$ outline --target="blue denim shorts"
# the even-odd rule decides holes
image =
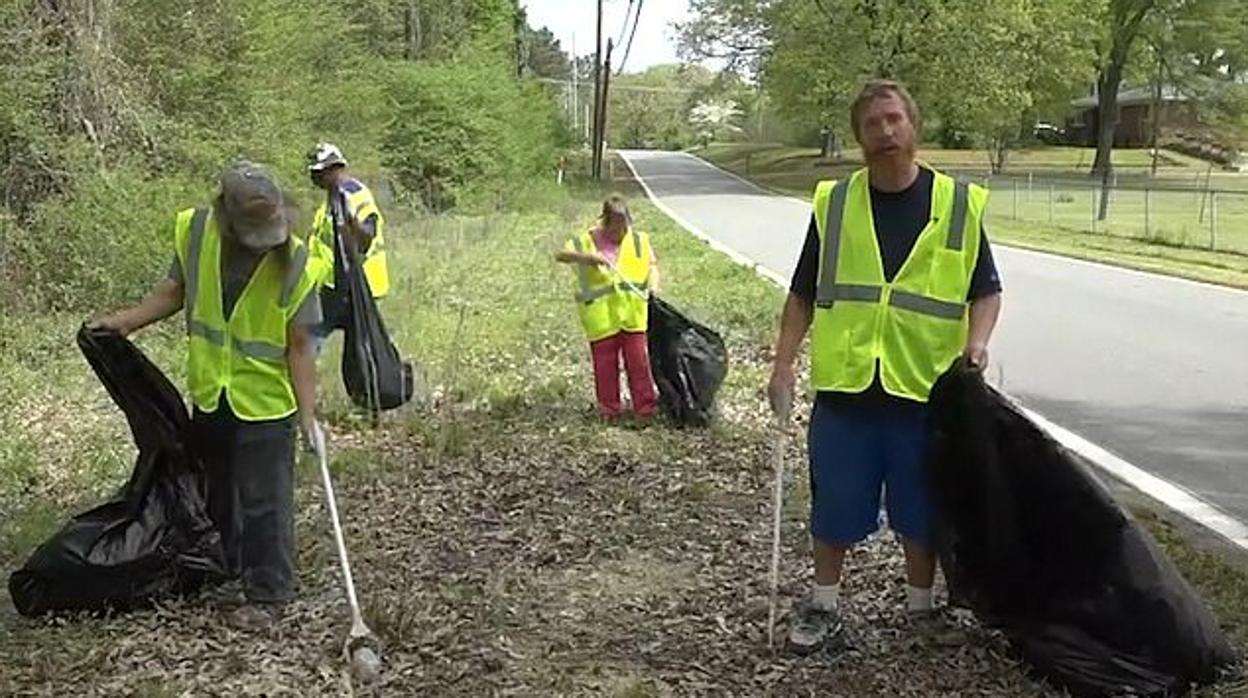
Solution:
[[[829,544],[847,546],[863,540],[879,529],[881,493],[883,489],[890,528],[913,542],[930,547],[932,540],[932,508],[925,481],[924,461],[927,438],[927,406],[922,404],[869,406],[850,408],[830,407],[816,403],[808,433],[811,491],[811,529],[815,539]]]

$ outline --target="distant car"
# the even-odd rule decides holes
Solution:
[[[1066,134],[1065,129],[1050,123],[1044,122],[1037,122],[1033,128],[1033,136],[1040,142],[1052,145],[1060,144],[1064,142]]]

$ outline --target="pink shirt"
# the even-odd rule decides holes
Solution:
[[[596,228],[591,231],[591,236],[595,246],[600,254],[601,254],[613,264],[618,264],[619,248],[619,242],[604,230],[600,228]],[[651,251],[651,261],[652,263],[657,259],[652,248]]]
[[[598,251],[613,264],[618,263],[619,243],[614,237],[601,228],[595,228],[591,233],[594,244]]]

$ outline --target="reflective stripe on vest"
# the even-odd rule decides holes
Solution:
[[[316,286],[319,268],[314,270],[308,247],[293,239],[283,269],[271,255],[285,254],[285,250],[271,251],[261,258],[243,289],[229,317],[225,317],[220,296],[222,241],[208,209],[200,209],[179,215],[178,241],[179,255],[184,264],[185,308],[190,346],[188,381],[192,398],[198,408],[208,412],[216,411],[221,395],[225,393],[235,414],[243,420],[264,420],[285,417],[297,408],[286,362],[286,334],[289,321]],[[213,247],[207,248],[211,233]]]
[[[629,231],[626,235],[632,238],[632,244],[621,248],[618,261],[619,275],[608,276],[587,265],[576,263],[576,300],[582,326],[588,339],[592,341],[614,335],[622,331],[644,332],[648,325],[648,301],[650,265],[649,239],[644,233]],[[591,234],[585,233],[572,237],[570,247],[578,253],[597,252]]]
[[[616,293],[645,293],[649,291],[648,281],[633,283],[620,282],[592,289],[589,280],[589,269],[587,265],[577,264],[579,290],[575,299],[583,303],[591,303],[595,300]],[[642,247],[639,235],[633,235],[635,256],[640,258],[642,253]],[[580,238],[573,238],[572,242],[576,252],[584,253],[584,246]]]
[[[816,295],[816,307],[829,309],[836,300],[878,302],[881,295],[881,288],[872,286],[836,284],[836,271],[839,258],[844,211],[848,186],[847,182],[836,182],[832,193],[825,224],[825,240],[823,244],[823,268],[834,272],[821,274]],[[965,305],[957,305],[908,293],[893,293],[892,304],[898,307],[943,318],[955,318],[960,317]],[[955,185],[949,231],[946,240],[946,250],[962,251],[967,211],[968,185],[960,179],[955,181]]]
[[[188,325],[188,333],[193,321],[195,304],[198,298],[200,259],[202,251],[202,243],[209,210],[205,208],[199,208],[194,211],[191,222],[189,249],[184,275],[185,283],[185,314]]]
[[[361,185],[360,189],[354,192],[342,191],[343,202],[352,215],[362,220],[375,215],[376,225],[373,238],[360,263],[371,292],[377,299],[386,296],[390,288],[385,239],[385,221],[371,191]],[[309,243],[328,264],[329,277],[324,284],[330,288],[334,287],[333,271],[333,261],[337,251],[334,244],[334,227],[327,200],[322,203],[313,216],[313,231]]]
[[[962,350],[967,329],[967,293],[979,249],[980,226],[988,192],[934,171],[930,218],[892,282],[884,277],[878,242],[872,226],[870,192],[865,168],[841,182],[823,183],[816,188],[815,206],[821,242],[820,263],[811,333],[811,377],[814,389],[856,393],[868,388],[877,374],[886,392],[897,396],[925,402],[935,381]]]

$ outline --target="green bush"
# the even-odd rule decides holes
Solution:
[[[418,195],[426,207],[439,212],[455,207],[482,208],[504,205],[536,177],[552,176],[557,162],[556,144],[560,134],[553,104],[537,85],[512,80],[505,64],[487,61],[477,62],[396,65],[393,71],[388,92],[396,113],[385,139],[384,164],[396,174],[400,186]]]
[[[194,181],[171,176],[146,180],[143,172],[128,166],[81,176],[72,192],[43,201],[37,206],[27,232],[12,241],[20,273],[38,293],[34,299],[43,307],[53,310],[85,310],[103,305],[136,300],[166,271],[173,252],[169,223],[178,209],[201,204],[212,193]]]
[[[411,191],[425,191],[432,206],[513,203],[539,174],[553,178],[560,132],[549,90],[517,79],[514,50],[517,17],[515,0],[452,0],[426,4],[417,61],[386,58],[412,53],[402,23],[409,5],[379,1],[351,7],[300,0],[118,0],[108,3],[55,3],[52,13],[0,2],[0,304],[20,310],[67,310],[78,313],[134,301],[164,272],[171,252],[166,225],[177,210],[209,201],[217,175],[229,162],[243,157],[268,165],[306,212],[319,194],[308,182],[302,158],[314,142],[331,141],[342,147],[355,172],[385,193],[391,174]],[[395,165],[394,173],[382,173],[383,164]],[[63,25],[76,31],[50,31]]]

